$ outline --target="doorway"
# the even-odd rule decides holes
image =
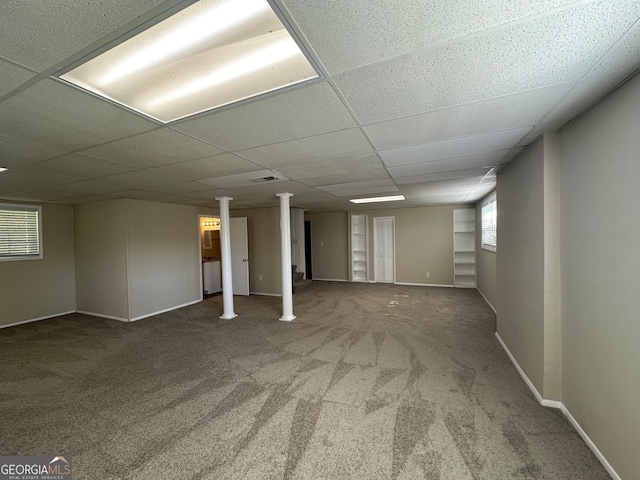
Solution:
[[[312,272],[312,254],[311,231],[311,221],[305,220],[304,223],[305,264],[305,278],[309,280],[313,279]]]
[[[395,283],[395,217],[374,217],[374,281],[382,283]]]
[[[221,218],[212,216],[199,215],[200,243],[202,262],[202,274],[201,278],[203,295],[211,295],[222,291],[222,254],[220,234]],[[248,233],[246,217],[229,218],[229,229],[231,256],[231,262],[233,294],[238,295],[249,295]]]

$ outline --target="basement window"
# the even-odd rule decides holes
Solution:
[[[495,252],[497,248],[497,202],[495,193],[482,203],[482,235],[481,248]]]
[[[0,261],[43,259],[42,250],[42,206],[11,204],[0,204]]]

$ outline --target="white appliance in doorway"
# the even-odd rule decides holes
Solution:
[[[233,293],[235,295],[249,295],[249,267],[248,246],[247,217],[229,218],[229,226],[231,254],[231,262]]]
[[[375,282],[386,283],[395,283],[395,217],[374,217],[374,278]]]

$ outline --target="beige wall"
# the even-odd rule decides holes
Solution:
[[[562,325],[563,403],[611,464],[622,479],[638,478],[640,467],[637,453],[640,446],[640,417],[638,406],[640,394],[640,190],[638,183],[640,176],[640,77],[637,76],[562,131],[560,136],[561,178]]]
[[[69,206],[42,205],[43,258],[34,260],[8,261],[0,262],[0,326],[4,326],[58,315],[76,311],[75,292],[73,222],[73,208]]]
[[[113,200],[74,207],[75,223],[75,257],[76,299],[78,311],[125,321],[129,319],[128,280],[127,269],[126,200]]]
[[[544,362],[544,250],[543,141],[538,140],[527,148],[522,154],[499,174],[497,183],[498,211],[497,270],[497,332],[520,366],[539,392],[543,392]]]
[[[129,279],[130,319],[137,319],[199,301],[202,295],[201,286],[201,256],[198,211],[197,207],[133,200],[127,200],[127,250]]]
[[[230,217],[247,217],[249,260],[249,292],[255,294],[281,295],[282,288],[280,228],[280,207],[239,210],[231,210]]]
[[[331,213],[305,214],[304,220],[311,222],[312,255],[312,274],[314,279],[337,280],[349,281],[348,232],[348,214],[344,212]]]
[[[115,200],[75,207],[76,223],[76,269],[78,310],[101,316],[123,320],[134,320],[199,301],[201,297],[201,254],[199,236],[198,211],[196,207],[132,200]]]
[[[496,268],[496,252],[488,250],[482,248],[482,202],[496,192],[492,192],[476,204],[476,264],[477,288],[484,296],[494,310],[496,309],[497,301]]]
[[[465,206],[450,206],[420,207],[411,208],[356,211],[351,213],[363,213],[369,215],[369,279],[374,280],[373,217],[386,217],[391,216],[395,218],[395,241],[396,283],[401,283],[443,285],[453,285],[453,210],[457,208],[465,208]],[[426,272],[430,272],[430,277],[426,278]]]
[[[368,215],[369,235],[369,281],[374,280],[373,260],[373,217],[394,217],[396,245],[395,251],[396,271],[396,282],[401,283],[453,285],[453,210],[461,206],[440,206],[436,207],[425,207],[355,211],[350,213]],[[305,214],[305,220],[311,220],[313,257],[313,278],[348,280],[350,266],[348,237],[349,233],[349,215],[344,212],[330,213]],[[430,272],[430,277],[426,278],[426,272]]]

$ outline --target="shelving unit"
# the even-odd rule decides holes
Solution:
[[[454,209],[453,216],[454,252],[454,286],[462,288],[475,288],[476,286],[475,224],[475,209]]]
[[[351,276],[353,282],[368,282],[368,215],[363,214],[351,215],[351,265],[352,263]]]

